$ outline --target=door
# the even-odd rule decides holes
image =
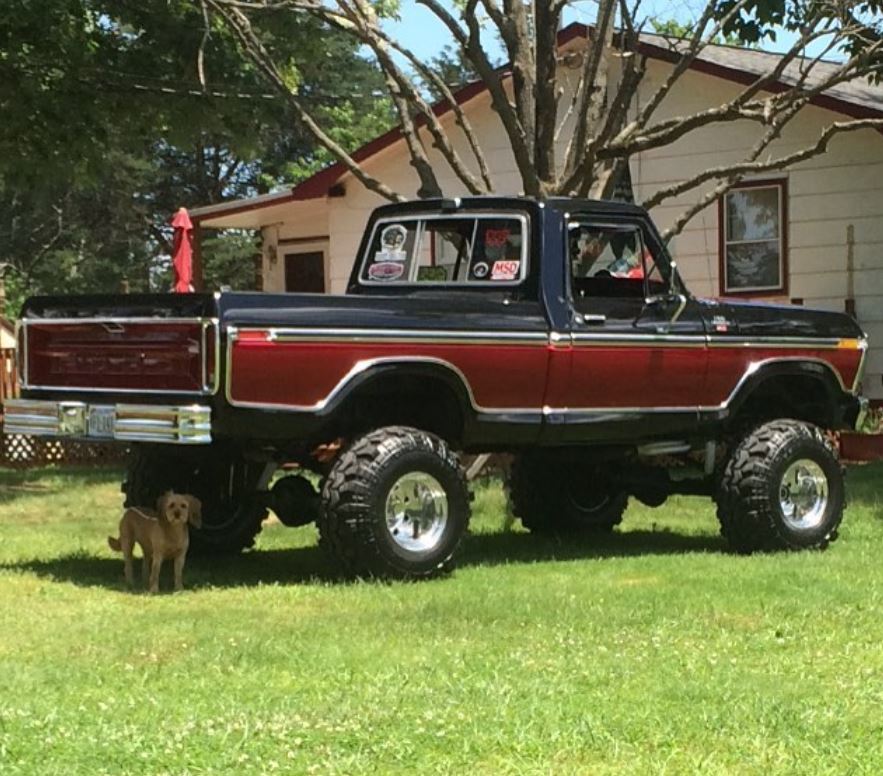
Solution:
[[[688,431],[696,427],[708,359],[705,329],[698,303],[687,296],[673,270],[669,258],[640,222],[612,221],[575,217],[568,224],[569,271],[571,319],[569,372],[557,371],[547,403],[562,410],[548,419],[570,427],[566,436],[574,441],[581,438],[650,436]]]
[[[310,251],[312,252],[290,253],[285,255],[285,292],[314,293],[325,293],[324,255],[323,251]]]

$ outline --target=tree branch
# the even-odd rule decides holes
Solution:
[[[528,148],[530,141],[523,128],[510,101],[503,84],[503,78],[509,71],[502,72],[494,68],[482,46],[480,24],[475,12],[478,0],[468,0],[462,13],[468,32],[463,28],[439,0],[417,0],[418,4],[425,6],[444,24],[478,73],[490,94],[493,107],[500,119],[509,140],[524,188],[526,194],[538,193],[538,181]]]
[[[206,0],[209,6],[219,13],[234,33],[244,51],[269,81],[281,92],[292,109],[317,142],[334,156],[368,189],[391,201],[403,201],[405,198],[374,177],[370,175],[335,141],[324,131],[285,82],[271,58],[253,31],[247,17],[239,10],[225,0]]]
[[[782,169],[825,153],[832,138],[839,133],[856,131],[870,128],[883,129],[883,119],[864,119],[847,122],[836,122],[825,129],[816,143],[791,154],[763,162],[747,162],[725,167],[718,167],[692,179],[704,178],[692,184],[696,186],[713,177],[727,176],[715,188],[708,192],[696,203],[683,212],[671,227],[666,230],[662,236],[666,241],[679,234],[687,223],[700,211],[726,193],[748,173],[765,172]]]

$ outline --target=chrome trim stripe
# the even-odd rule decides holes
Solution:
[[[741,337],[720,337],[708,336],[709,346],[713,348],[737,348],[770,347],[817,349],[839,349],[841,342],[845,339],[857,339],[855,338],[820,338],[784,337],[757,337],[753,338]]]
[[[22,318],[23,323],[46,325],[89,323],[159,323],[197,323],[214,319],[203,317],[171,317],[137,316],[124,317],[107,316],[103,317],[65,318]]]
[[[114,405],[99,405],[80,402],[65,402],[30,400],[11,400],[5,403],[4,433],[84,439],[95,441],[143,441],[178,444],[210,444],[212,440],[211,425],[211,410],[208,406],[198,405],[183,406],[118,404]],[[114,410],[112,436],[89,434],[89,419],[91,410]]]
[[[705,347],[707,343],[707,337],[703,334],[695,335],[685,334],[681,335],[673,334],[641,333],[628,334],[575,332],[570,336],[575,347],[645,347],[649,345],[661,345]]]
[[[231,326],[227,330],[236,334],[243,332],[267,332],[267,342],[297,342],[304,341],[327,342],[339,341],[364,342],[413,342],[422,343],[443,342],[447,344],[550,344],[554,346],[571,343],[580,347],[594,346],[641,347],[650,344],[723,348],[788,348],[818,350],[838,349],[843,338],[822,338],[818,339],[777,337],[747,339],[716,337],[703,334],[637,333],[574,331],[495,331],[455,330],[342,328],[255,326],[250,325],[241,327]]]
[[[482,332],[458,330],[421,330],[389,329],[383,330],[354,328],[324,329],[310,328],[250,327],[234,329],[237,337],[240,332],[251,331],[266,331],[268,342],[331,342],[344,340],[350,342],[378,342],[403,343],[412,342],[423,343],[442,342],[446,344],[466,344],[547,345],[550,336],[546,330],[530,331],[514,331]]]
[[[24,353],[19,372],[21,388],[40,391],[67,391],[81,393],[95,393],[129,395],[192,395],[196,396],[217,393],[220,387],[220,322],[217,318],[101,317],[97,318],[34,319],[24,318],[17,323],[23,330]],[[151,324],[174,323],[193,323],[201,325],[201,369],[202,377],[200,389],[146,389],[89,387],[85,386],[60,386],[30,383],[27,376],[28,360],[28,324],[38,325],[53,324],[97,324],[102,325],[108,323],[130,323]],[[212,376],[208,375],[206,348],[207,338],[207,328],[214,326],[215,352],[215,362]]]
[[[23,320],[16,320],[14,334],[16,346],[16,353],[15,364],[18,374],[20,388],[28,388],[26,370],[28,361],[27,356],[27,333],[25,329]]]

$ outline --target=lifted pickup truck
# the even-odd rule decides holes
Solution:
[[[232,293],[31,298],[22,308],[20,338],[22,398],[6,405],[6,432],[121,441],[131,445],[134,454],[124,489],[128,504],[148,504],[165,488],[193,493],[203,500],[204,526],[192,539],[200,549],[237,550],[251,545],[270,507],[286,525],[317,521],[322,545],[351,574],[427,577],[448,569],[470,518],[467,490],[455,451],[513,453],[508,489],[513,510],[531,532],[608,531],[620,521],[629,496],[657,506],[674,492],[714,497],[723,533],[736,551],[824,547],[836,537],[845,501],[842,471],[823,431],[855,426],[867,405],[858,395],[868,341],[847,315],[791,307],[698,300],[689,293],[647,213],[636,206],[585,200],[494,197],[423,201],[380,207],[370,219],[344,295]],[[302,473],[286,473],[269,486],[282,464],[293,462],[321,477],[321,494]]]

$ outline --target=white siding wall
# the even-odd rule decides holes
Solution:
[[[333,290],[330,283],[331,267],[329,244],[328,207],[325,200],[311,200],[280,208],[279,222],[262,227],[262,262],[263,288],[267,291],[285,291],[285,254],[317,250],[323,250],[325,254],[325,269],[326,291]],[[284,242],[287,240],[299,240],[294,244]],[[275,254],[275,261],[270,260]]]
[[[789,197],[789,298],[803,298],[805,305],[843,311],[849,283],[846,270],[851,234],[857,315],[873,341],[864,391],[873,398],[883,397],[883,135],[871,129],[834,138],[827,154],[785,171],[756,176],[787,178]],[[735,122],[694,132],[670,146],[638,155],[631,164],[637,202],[660,188],[714,166],[742,159],[761,131],[752,122]],[[384,201],[347,177],[345,197],[324,200],[329,241],[331,292],[341,292],[345,287],[364,226],[372,209]],[[718,208],[716,202],[698,214],[672,244],[681,270],[694,294],[718,296]],[[487,96],[478,96],[465,107],[486,152],[498,193],[518,193],[522,186],[497,115],[490,108]],[[706,75],[688,72],[674,88],[657,114],[657,119],[693,112],[724,101],[738,92],[740,86]],[[843,117],[812,106],[798,116],[768,152],[775,156],[786,154],[815,142],[824,126]],[[393,188],[409,196],[415,193],[418,183],[401,144],[374,156],[365,167]],[[315,234],[322,217],[304,202],[292,207],[292,224],[281,228],[285,235]],[[701,195],[695,191],[664,203],[652,212],[662,230]],[[646,100],[670,67],[656,62],[650,64],[636,104]],[[267,290],[285,287],[281,258],[274,271],[264,272]],[[449,195],[465,194],[464,188],[448,173],[440,181]],[[455,129],[452,133],[463,158],[472,162],[464,141]],[[273,227],[264,231],[272,239]]]
[[[853,259],[853,290],[859,322],[870,336],[872,346],[864,385],[866,396],[883,399],[883,163],[883,136],[872,129],[834,137],[827,153],[783,171],[759,174],[755,178],[787,178],[789,222],[789,295],[773,301],[801,298],[806,306],[842,311],[850,289],[846,263],[851,249]],[[712,167],[742,158],[762,132],[752,122],[737,122],[697,131],[669,146],[639,155],[633,162],[632,169],[638,202],[657,190]],[[718,207],[716,202],[698,214],[672,244],[680,267],[691,289],[699,295],[715,296],[720,293],[718,262]],[[687,73],[660,108],[659,118],[696,111],[736,95],[740,86],[697,73]],[[815,143],[824,127],[845,117],[811,106],[798,115],[768,151],[774,159]],[[662,230],[701,195],[694,191],[670,200],[653,210],[654,219]],[[640,91],[644,100],[664,75],[664,65],[654,62]]]

